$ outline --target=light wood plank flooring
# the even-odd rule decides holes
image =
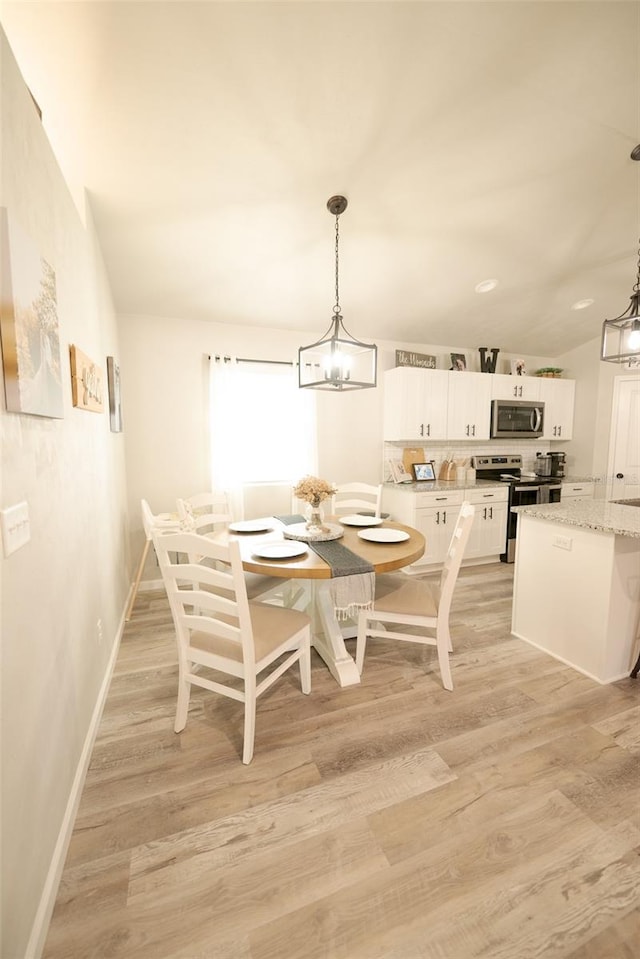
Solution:
[[[82,798],[44,954],[45,959],[513,959],[635,959],[640,953],[639,681],[627,680],[605,688],[510,636],[512,568],[499,564],[462,570],[452,613],[454,692],[442,689],[433,649],[384,641],[369,644],[362,686],[340,689],[314,652],[311,696],[301,695],[297,671],[292,670],[259,701],[254,761],[246,768],[241,762],[242,705],[195,689],[186,730],[173,733],[177,670],[170,613],[162,592],[141,593],[125,633]]]

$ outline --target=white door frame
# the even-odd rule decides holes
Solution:
[[[609,501],[613,496],[616,443],[620,400],[620,388],[622,383],[634,382],[638,382],[638,373],[614,377],[614,382],[609,440],[608,464],[605,500]]]

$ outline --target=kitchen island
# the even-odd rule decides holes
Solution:
[[[636,643],[639,631],[640,609],[640,510],[636,506],[590,500],[570,500],[564,502],[516,508],[518,513],[512,625],[513,634],[603,684],[617,681],[629,675],[637,657]]]

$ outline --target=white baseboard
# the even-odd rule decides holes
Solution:
[[[516,632],[512,628],[511,635],[539,650],[545,653],[560,662],[572,668],[588,678],[601,685],[608,685],[628,678],[632,667],[629,667],[629,672],[614,675],[603,679],[584,669],[569,660]]]
[[[77,812],[99,725],[111,680],[125,624],[123,611],[113,645],[111,654],[90,722],[54,850],[27,946],[24,959],[40,959],[45,944]]]

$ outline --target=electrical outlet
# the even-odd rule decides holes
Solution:
[[[0,511],[0,521],[5,558],[27,543],[30,539],[30,528],[28,504],[24,501]]]
[[[555,535],[553,541],[553,546],[564,550],[571,551],[572,547],[572,538],[567,536],[561,535]]]
[[[96,626],[97,632],[97,637],[98,645],[102,644],[103,637],[103,633],[102,620],[98,619]]]

